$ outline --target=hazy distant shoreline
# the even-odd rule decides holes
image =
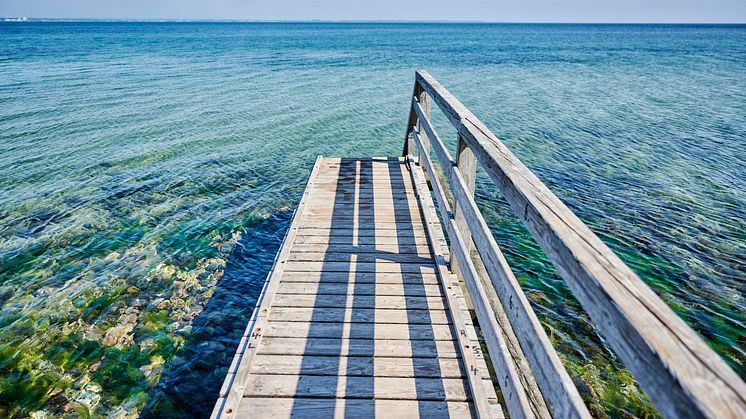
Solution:
[[[447,20],[322,20],[267,20],[259,19],[255,20],[247,19],[133,19],[93,18],[47,18],[15,17],[7,16],[0,19],[0,23],[36,23],[40,22],[61,23],[84,23],[88,22],[101,23],[295,23],[309,23],[313,24],[324,23],[338,24],[342,23],[359,24],[363,23],[378,24],[492,24],[515,25],[637,25],[664,26],[745,26],[746,22],[568,22],[546,21],[513,21]]]

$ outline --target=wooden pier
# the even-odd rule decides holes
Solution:
[[[292,222],[231,365],[212,417],[492,417],[590,418],[590,414],[495,241],[474,200],[476,165],[480,164],[533,235],[603,335],[665,417],[746,417],[746,384],[468,110],[426,72],[417,72],[402,158],[318,158]],[[436,104],[458,131],[457,156],[453,159],[429,120],[430,103]],[[477,319],[488,353],[483,353],[472,322],[472,313]],[[499,403],[485,358],[494,366],[493,376],[502,396]]]

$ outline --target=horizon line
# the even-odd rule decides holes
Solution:
[[[258,19],[214,19],[192,18],[68,18],[58,18],[18,16],[4,16],[0,21],[4,23],[55,22],[66,22],[143,23],[436,23],[485,24],[566,24],[570,25],[577,24],[616,25],[746,25],[746,22],[705,22],[688,22],[684,21],[676,22],[652,22],[630,21],[510,21],[488,20],[439,20],[381,19]],[[17,19],[27,19],[22,22],[18,22]]]

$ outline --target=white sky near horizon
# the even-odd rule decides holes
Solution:
[[[746,0],[459,0],[270,0],[266,1],[242,0],[0,0],[0,17],[71,18],[137,19],[294,20],[390,20],[530,22],[561,22],[710,23],[746,23]]]

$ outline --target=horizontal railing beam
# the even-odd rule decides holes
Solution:
[[[746,383],[628,267],[501,142],[449,92],[425,71],[417,71],[416,80],[454,125],[509,204],[565,280],[598,329],[663,414],[669,417],[746,417]]]
[[[446,226],[453,254],[460,264],[468,292],[472,299],[480,326],[484,334],[490,358],[501,375],[499,382],[511,418],[534,418],[525,390],[520,386],[520,380],[515,366],[510,358],[510,353],[500,331],[495,314],[490,305],[486,294],[479,279],[474,266],[465,248],[464,240],[455,223],[452,213],[448,208],[443,186],[438,178],[434,174],[432,162],[418,133],[415,129],[412,136],[420,154],[420,162],[430,174],[431,182],[436,201],[441,209],[441,218]]]
[[[424,151],[424,146],[416,129],[412,133],[415,144],[420,154],[419,163],[425,166],[425,171],[429,174],[432,188],[436,198],[436,203],[438,206],[439,212],[443,220],[447,220],[452,218],[452,211],[448,202],[445,198],[445,191],[440,181],[433,170],[431,159],[429,157]]]
[[[429,119],[420,116],[420,124],[428,132],[433,151],[439,158],[441,166],[450,182],[455,201],[460,205],[472,236],[493,285],[501,302],[510,302],[503,305],[516,335],[536,377],[537,382],[555,417],[591,417],[570,377],[535,314],[492,234],[468,189],[466,183],[440,138],[432,128]],[[418,104],[414,101],[415,110]]]

